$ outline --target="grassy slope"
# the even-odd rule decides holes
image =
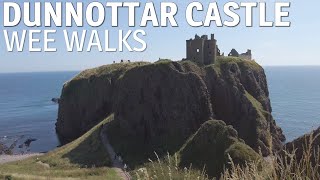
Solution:
[[[118,179],[115,170],[107,167],[111,164],[110,158],[104,148],[99,136],[99,127],[103,124],[108,122],[113,117],[111,116],[100,123],[78,139],[66,145],[44,155],[40,157],[34,157],[26,160],[5,164],[0,166],[0,177],[9,175],[16,179],[51,179],[60,178],[65,179],[67,178],[74,179]],[[47,167],[48,164],[50,168]]]

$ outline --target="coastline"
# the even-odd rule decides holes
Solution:
[[[28,154],[23,154],[7,155],[0,155],[0,164],[4,164],[6,163],[18,161],[26,159],[32,157],[36,156],[40,156],[44,154],[45,153],[26,153]]]

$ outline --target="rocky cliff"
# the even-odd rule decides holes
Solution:
[[[232,125],[242,140],[256,151],[260,149],[264,155],[268,155],[271,151],[279,149],[284,138],[281,130],[276,124],[272,117],[269,96],[266,79],[263,68],[252,61],[246,61],[236,58],[220,58],[215,65],[205,66],[200,66],[188,61],[177,62],[163,61],[152,63],[126,63],[114,64],[84,71],[64,85],[59,106],[59,113],[56,128],[58,133],[62,139],[69,141],[81,135],[108,115],[114,112],[114,121],[116,132],[124,138],[131,138],[136,142],[152,149],[163,148],[169,151],[177,151],[191,135],[195,133],[203,123],[212,118],[223,120],[227,125]]]
[[[294,153],[296,155],[296,159],[300,162],[304,157],[305,159],[306,154],[303,153],[309,152],[306,150],[310,149],[310,153],[311,155],[310,159],[314,164],[316,160],[317,161],[320,162],[320,126],[319,128],[294,140],[293,141],[286,144],[285,143],[284,149],[290,153]]]
[[[85,70],[69,81],[64,84],[59,102],[58,119],[56,125],[56,130],[62,142],[68,142],[78,137],[83,134],[112,112],[113,104],[113,98],[115,91],[116,93],[115,85],[117,81],[127,70],[140,65],[146,64],[148,63],[137,62],[139,63],[128,63],[107,65],[92,69]]]

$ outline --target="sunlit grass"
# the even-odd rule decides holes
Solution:
[[[205,172],[205,168],[202,170],[193,169],[191,164],[189,167],[181,168],[179,165],[178,155],[176,154],[173,156],[167,155],[164,159],[160,159],[156,153],[155,152],[156,160],[154,161],[150,159],[149,158],[149,163],[147,163],[142,167],[136,170],[131,173],[133,178],[139,180],[150,180],[148,179],[164,180],[207,180],[209,179]]]

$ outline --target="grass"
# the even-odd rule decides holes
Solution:
[[[261,69],[261,66],[259,64],[252,60],[251,61],[247,60],[237,57],[223,56],[219,56],[217,59],[216,63],[214,65],[218,67],[221,66],[225,64],[229,64],[231,62],[236,63],[240,66],[247,67],[253,69]]]
[[[238,143],[237,134],[235,130],[221,121],[216,121],[212,120],[202,125],[201,131],[192,136],[181,149],[183,149],[168,153],[176,155],[174,157],[166,156],[166,152],[160,152],[134,139],[134,137],[122,137],[117,128],[117,121],[111,121],[108,126],[108,137],[116,152],[123,157],[124,161],[129,167],[131,174],[139,179],[149,178],[143,176],[153,177],[155,174],[160,179],[168,179],[170,174],[172,179],[182,179],[187,176],[189,177],[185,179],[196,179],[200,176],[202,180],[207,178],[201,169],[205,164],[210,175],[217,174],[223,171],[223,167],[227,161],[225,161],[225,152],[227,152],[239,162],[245,159],[255,160],[258,155],[249,147],[242,143]],[[157,152],[156,156],[153,155],[155,150]],[[190,166],[191,162],[193,164],[191,169]],[[183,173],[186,173],[181,177]]]
[[[156,159],[155,161],[149,160],[149,163],[147,163],[142,167],[132,172],[131,172],[133,179],[142,180],[147,180],[151,179],[158,180],[207,180],[209,179],[205,172],[205,168],[201,170],[193,169],[191,164],[189,167],[181,168],[179,165],[178,155],[176,153],[174,156],[170,156],[169,154],[164,158],[161,160],[157,154],[155,152]]]
[[[313,142],[316,138],[311,135],[309,139],[305,139],[305,146],[303,156],[299,160],[295,154],[295,150],[292,152],[288,152],[284,150],[283,152],[270,159],[270,168],[264,168],[260,169],[256,163],[248,163],[246,166],[242,167],[236,165],[231,162],[232,166],[231,168],[226,170],[222,176],[222,180],[232,180],[253,179],[260,180],[267,179],[284,180],[282,179],[291,180],[305,180],[309,179],[312,180],[316,180],[320,179],[320,155],[319,151],[315,151],[312,147]],[[317,154],[313,153],[317,152]]]
[[[221,175],[220,180],[243,180],[247,179],[264,180],[316,180],[320,179],[320,152],[311,148],[316,137],[311,136],[309,139],[305,139],[304,153],[301,159],[296,158],[295,151],[291,152],[284,151],[278,155],[272,156],[261,166],[261,161],[255,161],[246,163],[244,166],[236,165],[231,157],[229,155],[229,161],[230,167],[225,169]],[[158,180],[169,180],[173,179],[182,180],[191,180],[195,179],[206,180],[210,179],[205,172],[205,167],[201,170],[193,169],[192,165],[188,168],[180,169],[177,163],[178,163],[177,156],[172,157],[168,155],[166,159],[162,160],[158,159],[157,161],[151,161],[141,168],[134,171],[134,178],[141,180],[147,180],[151,179]],[[317,151],[317,155],[313,153]]]
[[[247,161],[254,161],[260,158],[259,154],[258,154],[252,149],[248,146],[240,139],[238,137],[236,130],[231,127],[226,125],[223,121],[213,120],[209,120],[202,125],[199,129],[186,143],[179,152],[181,158],[180,162],[180,166],[184,167],[188,166],[192,163],[194,167],[200,169],[205,165],[209,176],[218,176],[223,170],[224,166],[228,165],[228,154],[233,158],[237,164],[243,164]]]
[[[0,179],[109,179],[119,179],[114,169],[110,168],[110,159],[103,146],[99,136],[99,127],[103,124],[108,123],[112,124],[113,116],[110,116],[78,139],[66,145],[44,155],[40,157],[35,157],[22,161],[5,164],[0,166]],[[248,162],[241,166],[236,164],[237,157],[251,156],[253,154],[248,151],[240,151],[245,148],[243,143],[234,143],[225,151],[229,156],[229,164],[228,168],[224,169],[221,178],[223,180],[258,179],[320,179],[320,154],[312,156],[313,152],[312,148],[305,148],[302,159],[297,159],[294,153],[286,153],[270,158],[268,166],[261,167],[261,162],[258,161]],[[176,154],[173,156],[168,155],[163,157],[157,154],[146,163],[150,154],[142,154],[145,152],[152,152],[152,149],[144,149],[143,145],[127,137],[123,138],[118,136],[108,136],[117,152],[125,152],[121,155],[129,166],[136,163],[139,164],[130,171],[134,179],[144,180],[155,179],[165,180],[170,179],[178,179],[191,180],[195,179],[204,180],[210,179],[206,172],[205,165],[202,169],[194,163],[198,159],[193,159],[194,166],[184,167],[180,165],[180,157]],[[85,71],[79,74],[76,78],[80,79],[95,76],[102,76],[118,70],[125,72],[130,69],[145,64],[125,63],[106,66]],[[218,60],[216,64],[212,66],[219,71],[220,67],[226,65],[231,62],[237,63],[240,67],[261,67],[252,61],[245,61],[239,58],[225,57]],[[264,118],[264,112],[261,103],[246,91],[246,96],[248,99],[257,110],[262,119]],[[166,60],[161,60],[157,63],[144,66],[143,70],[156,65],[165,67],[173,62]],[[193,63],[186,61],[181,63],[185,69],[197,69],[198,67]],[[108,129],[108,135],[117,134],[115,129]],[[129,149],[134,146],[141,146],[141,148],[135,148]],[[135,152],[131,149],[136,149],[141,152]],[[219,157],[212,160],[215,163]],[[195,151],[191,151],[192,156]],[[197,153],[193,155],[197,158]],[[134,156],[138,154],[143,156]],[[201,153],[198,157],[203,156]]]
[[[105,65],[95,68],[85,70],[81,72],[73,78],[65,83],[64,86],[62,96],[63,94],[62,98],[66,97],[77,92],[74,92],[75,89],[79,89],[83,88],[79,82],[83,81],[86,82],[90,82],[96,77],[101,77],[106,80],[108,79],[111,80],[116,80],[120,78],[129,70],[136,67],[146,65],[151,63],[145,62],[133,62],[129,63],[127,62],[125,63],[117,63]]]
[[[9,163],[0,166],[0,177],[8,176],[14,179],[86,179],[118,179],[115,169],[109,168],[111,163],[110,158],[103,146],[103,145],[100,139],[99,128],[102,124],[106,123],[113,117],[111,116],[103,121],[79,138],[72,142],[42,156],[30,158],[26,160]]]
[[[258,115],[256,119],[256,130],[257,134],[259,137],[259,139],[265,139],[265,143],[267,143],[270,153],[272,150],[272,137],[270,133],[265,133],[265,128],[270,128],[267,121],[266,116],[270,115],[269,114],[269,112],[265,111],[262,106],[260,102],[254,98],[251,94],[246,91],[246,93],[245,95],[251,103],[256,110],[258,114]],[[270,130],[266,131],[269,132],[269,131]]]
[[[117,72],[121,73],[121,74],[135,67],[145,65],[150,63],[146,62],[133,62],[129,63],[125,62],[127,63],[118,63],[110,64],[102,66],[95,68],[85,70],[78,74],[73,80],[84,79],[86,79],[93,75],[95,76],[99,76],[107,74],[109,74]]]

